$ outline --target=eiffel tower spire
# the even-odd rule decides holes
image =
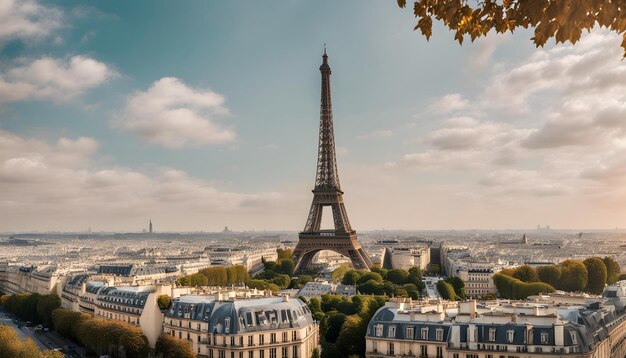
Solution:
[[[372,266],[372,262],[360,245],[355,231],[351,228],[343,200],[343,192],[340,186],[337,168],[333,124],[330,79],[331,69],[328,63],[328,56],[324,46],[323,62],[320,68],[322,78],[318,154],[315,186],[313,190],[314,196],[304,230],[299,235],[299,240],[293,254],[296,273],[303,273],[312,261],[314,256],[321,250],[331,250],[345,256],[351,260],[353,266],[358,269],[368,269]],[[321,229],[323,208],[328,208],[332,210],[334,229]]]
[[[321,84],[321,96],[320,119],[317,170],[316,174],[315,189],[328,189],[341,190],[340,185],[337,168],[334,136],[330,79],[331,69],[328,63],[328,55],[324,46],[323,62],[320,69],[322,79]]]

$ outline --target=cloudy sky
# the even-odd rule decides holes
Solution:
[[[314,179],[319,111],[320,65],[323,43],[327,43],[333,74],[333,100],[339,171],[351,222],[357,230],[402,228],[407,229],[532,228],[538,224],[561,228],[610,228],[626,226],[626,62],[622,60],[619,36],[598,30],[584,36],[580,43],[535,49],[529,32],[521,31],[513,35],[494,35],[460,47],[446,29],[436,25],[430,43],[412,30],[415,22],[409,10],[398,9],[393,2],[322,1],[262,2],[207,2],[135,1],[131,2],[0,0],[0,147],[0,231],[47,230],[142,230],[150,217],[159,231],[220,230],[226,225],[238,230],[300,230],[305,223]]]

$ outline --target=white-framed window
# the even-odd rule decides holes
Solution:
[[[515,331],[513,330],[508,330],[507,333],[507,340],[510,344],[511,343],[514,341],[514,335]]]
[[[380,324],[375,326],[375,334],[377,337],[381,337],[383,334],[383,325]]]
[[[547,344],[549,339],[549,336],[547,332],[541,332],[540,334],[540,338],[541,344]]]
[[[230,325],[231,321],[230,317],[226,317],[224,321],[225,333],[227,333],[227,335],[230,331]]]
[[[421,339],[424,340],[428,340],[428,328],[422,328],[421,331]]]
[[[395,338],[396,330],[396,326],[394,325],[388,327],[388,338]]]
[[[414,327],[406,327],[405,338],[408,339],[413,339],[414,337]]]
[[[572,331],[571,333],[570,331],[570,335],[572,342],[573,345],[578,345],[577,340],[577,336],[576,332]]]
[[[444,330],[440,328],[436,329],[436,340],[439,341],[443,341],[443,338]]]
[[[496,339],[496,329],[494,328],[489,328],[489,341],[494,342]]]

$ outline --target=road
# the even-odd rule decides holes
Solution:
[[[80,347],[72,341],[61,336],[54,331],[48,332],[38,331],[40,332],[35,332],[33,327],[25,327],[22,321],[19,325],[14,321],[15,317],[4,311],[0,310],[0,323],[4,324],[13,328],[22,339],[31,338],[36,343],[40,350],[62,349],[71,346],[75,347],[73,352],[69,355],[66,348],[63,352],[69,357],[77,357],[81,358],[86,357],[86,352],[84,348]]]

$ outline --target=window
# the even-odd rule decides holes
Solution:
[[[405,335],[405,339],[413,339],[414,335],[414,327],[407,327],[406,330]]]
[[[231,337],[230,341],[230,345],[233,346],[235,346],[235,337]]]
[[[258,356],[261,358],[265,358],[265,350],[261,349],[259,352],[260,355]]]
[[[423,345],[420,346],[421,354],[423,356],[428,356],[428,351],[427,346]]]
[[[496,329],[494,328],[490,328],[489,331],[489,341],[494,342],[496,339]]]
[[[436,329],[436,340],[439,341],[443,341],[443,336],[444,330],[440,328]]]
[[[395,355],[394,350],[394,343],[390,342],[388,346],[388,354],[391,355]]]
[[[270,343],[277,343],[276,334],[277,333],[271,333],[270,336]],[[275,358],[274,356],[273,358]]]
[[[298,346],[293,346],[292,349],[292,354],[293,352],[292,356],[293,358],[297,358],[299,357],[298,352]]]
[[[260,334],[259,337],[259,345],[263,345],[264,343],[264,334]]]
[[[270,351],[270,358],[277,358],[277,349],[275,348],[271,348]]]
[[[248,346],[254,346],[253,340],[253,336],[251,335],[252,336],[248,336]]]
[[[224,321],[225,322],[224,325],[225,329],[224,332],[228,334],[230,331],[230,324],[231,320],[230,317],[226,317]]]
[[[428,340],[428,328],[422,328],[421,331],[421,339],[424,340]]]
[[[243,336],[240,336],[239,339],[239,346],[243,347],[244,345],[244,340]]]
[[[389,325],[388,332],[388,338],[395,338],[396,326],[394,325],[390,326]]]
[[[297,331],[292,331],[292,340],[295,341],[297,340]]]
[[[379,325],[381,324],[375,326],[375,334],[377,337],[381,337],[383,333],[383,325]]]
[[[436,357],[438,358],[442,358],[443,356],[443,348],[438,346],[437,348],[436,346]]]
[[[282,358],[287,358],[288,356],[288,347],[282,347],[281,350],[282,354],[281,352]]]
[[[514,335],[515,331],[513,330],[508,330],[507,333],[507,340],[510,344],[511,343],[514,341]]]
[[[572,341],[572,345],[576,345],[578,344],[577,341],[577,336],[576,332],[572,331],[571,333],[570,331],[570,336]]]
[[[244,352],[240,351],[242,352],[239,352],[239,358],[244,358]]]
[[[248,358],[252,358],[254,357],[254,353],[253,351],[249,351],[248,354]]]
[[[548,337],[549,337],[547,332],[541,332],[540,335],[541,344],[547,344],[548,342]]]
[[[283,342],[287,342],[288,340],[288,332],[283,332],[282,335],[282,340]]]

